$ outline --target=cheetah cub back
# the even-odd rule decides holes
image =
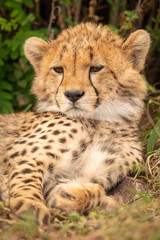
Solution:
[[[138,131],[138,125],[143,109],[146,92],[146,85],[140,73],[144,66],[150,43],[149,34],[143,30],[138,30],[134,32],[125,40],[116,35],[106,27],[90,23],[83,23],[65,30],[54,40],[47,42],[41,39],[34,37],[28,39],[24,46],[25,55],[33,66],[36,73],[31,90],[37,97],[38,102],[37,113],[22,113],[9,116],[0,116],[0,124],[1,140],[0,151],[2,151],[0,177],[2,184],[0,191],[0,197],[5,202],[8,195],[10,207],[17,216],[32,207],[37,215],[40,224],[48,223],[50,216],[49,208],[57,208],[68,213],[73,210],[77,211],[81,214],[88,212],[97,206],[101,206],[104,202],[109,207],[117,206],[112,198],[107,196],[107,191],[128,174],[133,165],[142,162],[142,154]]]

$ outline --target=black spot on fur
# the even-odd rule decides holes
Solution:
[[[47,142],[52,143],[55,141],[52,139]]]
[[[41,197],[37,194],[34,193],[33,196],[40,200],[41,200]]]
[[[25,155],[27,151],[25,149],[21,152],[21,156],[25,156]]]
[[[47,123],[46,119],[45,121],[42,121],[41,124],[43,124]]]
[[[43,174],[43,170],[42,169],[38,169],[38,172],[42,174]]]
[[[44,149],[51,149],[51,146],[49,145],[45,146],[44,145]]]
[[[60,134],[60,131],[58,130],[56,130],[52,132],[54,133],[52,134],[56,135]]]
[[[32,148],[31,152],[33,153],[37,151],[38,149],[38,147],[33,147],[35,148]]]
[[[65,143],[66,142],[66,138],[60,138],[59,141],[61,143]]]
[[[23,144],[27,142],[24,140],[22,141],[20,141],[19,144]]]
[[[11,185],[11,189],[17,185],[15,183]]]
[[[24,160],[22,161],[21,161],[17,164],[20,165],[27,163],[28,162]]]
[[[65,122],[63,121],[59,121],[58,124],[63,124]]]
[[[114,79],[118,80],[117,79],[117,77],[113,71],[111,69],[111,74],[113,75]]]
[[[35,138],[37,136],[35,135],[30,135],[29,138]]]
[[[122,134],[122,137],[127,137],[129,135],[127,134]]]
[[[115,159],[113,158],[109,158],[111,159],[106,159],[105,162],[107,165],[113,165],[111,164],[115,163]]]
[[[43,223],[44,225],[48,225],[49,221],[49,214],[46,214],[43,219]]]
[[[26,134],[22,137],[27,137],[31,134]]]
[[[114,134],[117,132],[115,130],[110,130],[112,131],[109,133]]]
[[[77,129],[71,129],[72,134],[73,133],[77,133]]]
[[[66,123],[64,124],[62,125],[64,126],[71,126],[71,123]]]
[[[51,163],[48,167],[48,171],[51,173],[53,173],[54,167],[53,163],[52,165]]]
[[[10,180],[12,180],[12,179],[16,177],[14,176],[16,176],[20,173],[16,172],[11,176]]]
[[[141,162],[140,159],[136,158],[137,162],[140,163]]]
[[[45,200],[47,198],[48,198],[49,195],[53,188],[50,188],[44,195]]]
[[[43,129],[39,128],[34,132],[36,133],[42,130]]]
[[[60,149],[58,150],[62,153],[68,152],[70,150],[66,149]]]
[[[24,201],[20,200],[22,201],[19,201],[17,205],[14,207],[15,211],[18,211],[21,207],[23,205]]]
[[[6,158],[2,161],[5,163],[7,163],[8,159]]]
[[[39,165],[43,165],[43,162],[39,161],[37,163],[38,167]]]
[[[42,135],[44,136],[40,137],[40,139],[47,139],[47,136],[46,135]]]
[[[21,171],[23,172],[21,173],[26,174],[30,173],[34,172],[34,171],[28,168],[25,169]]]
[[[27,179],[22,182],[26,183],[29,183],[35,181],[32,179]]]
[[[52,123],[47,126],[48,127],[52,127],[56,124]]]
[[[48,152],[47,155],[52,157],[53,158],[59,159],[58,158],[58,156],[56,154]]]
[[[77,151],[73,151],[72,154],[72,160],[73,162],[78,159],[79,155],[79,154]]]
[[[14,158],[18,156],[19,156],[19,152],[16,152],[10,156],[10,158]]]
[[[34,130],[38,125],[39,124],[35,124],[33,127]]]
[[[80,146],[80,152],[84,152],[87,146],[87,142],[86,144],[85,140],[81,140],[79,144]]]

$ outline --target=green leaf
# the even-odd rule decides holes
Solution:
[[[21,69],[15,69],[14,74],[17,80],[20,80],[21,76],[22,78],[23,73]],[[19,82],[18,83],[19,85]]]
[[[25,5],[30,8],[33,8],[34,6],[33,2],[30,0],[23,0],[24,5]]]
[[[126,25],[125,24],[123,28],[126,30],[127,30],[131,29],[132,25],[132,22],[128,22]]]
[[[5,18],[1,17],[0,18],[0,24],[6,24],[7,22],[7,20]]]
[[[19,49],[17,49],[17,50],[12,52],[11,55],[10,55],[12,60],[14,60],[18,58],[19,54]]]
[[[115,33],[118,34],[119,32],[119,30],[117,26],[112,24],[108,24],[107,27]]]
[[[7,0],[9,1],[6,1],[5,5],[8,7],[15,9],[17,9],[21,8],[21,4],[12,0]]]
[[[11,102],[4,100],[0,99],[0,112],[3,114],[8,114],[13,112],[13,107],[11,103]]]
[[[3,60],[1,58],[0,60],[0,66],[3,66],[4,64]]]
[[[19,14],[19,9],[15,9],[11,12],[10,17],[12,18]]]
[[[13,90],[13,88],[11,84],[7,82],[3,81],[0,81],[0,89],[11,91]]]
[[[26,78],[25,80],[21,80],[18,82],[18,86],[22,88],[26,88],[27,87],[27,83]]]
[[[12,100],[12,94],[4,91],[0,91],[0,100],[4,99],[8,100]]]
[[[153,151],[153,149],[155,145],[157,142],[157,141],[160,137],[160,119],[159,119],[153,130],[152,129],[151,134],[148,140],[147,147],[147,151],[148,155],[151,155]]]

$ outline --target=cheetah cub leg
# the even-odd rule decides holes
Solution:
[[[45,202],[43,196],[41,188],[42,184],[42,171],[40,171],[40,167],[39,166],[39,171],[36,171],[36,164],[31,161],[30,162],[19,160],[18,159],[16,165],[12,165],[9,171],[9,185],[10,193],[9,191],[10,198],[9,202],[12,212],[19,217],[22,217],[22,214],[30,209],[34,212],[37,217],[39,225],[48,224],[50,216],[50,214],[49,209],[45,206]]]
[[[68,214],[72,211],[76,211],[80,214],[82,214],[87,213],[93,209],[97,206],[101,206],[104,203],[108,206],[113,204],[112,200],[110,197],[106,197],[104,189],[99,185],[94,183],[81,184],[76,182],[72,182],[70,183],[57,185],[50,193],[48,197],[47,202],[48,207],[52,208],[56,208],[61,210]]]

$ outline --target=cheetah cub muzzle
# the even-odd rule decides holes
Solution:
[[[138,164],[142,162],[142,151],[138,131],[138,126],[143,110],[146,91],[146,85],[140,73],[144,66],[150,43],[149,34],[143,30],[138,30],[134,32],[125,40],[116,35],[106,27],[90,23],[83,23],[65,30],[54,40],[47,42],[41,39],[34,37],[27,39],[24,46],[25,54],[36,72],[31,91],[36,96],[38,101],[37,112],[22,113],[0,116],[0,150],[1,156],[0,179],[1,183],[0,190],[0,199],[8,203],[14,214],[19,215],[31,208],[35,211],[40,224],[48,223],[50,218],[50,208],[56,208],[68,213],[74,210],[81,214],[87,213],[96,207],[105,203],[109,208],[115,207],[116,203],[111,197],[107,196],[107,191],[113,187],[131,171],[133,164]]]

